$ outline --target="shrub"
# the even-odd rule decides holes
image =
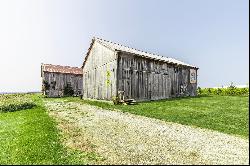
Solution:
[[[223,89],[219,88],[217,90],[217,95],[221,95],[222,94],[222,90]]]
[[[12,104],[8,104],[0,106],[0,112],[12,112],[20,110],[29,109],[33,108],[35,105],[34,103],[30,103],[26,102],[27,103],[22,103],[16,104],[18,103]]]
[[[35,106],[35,104],[31,99],[26,96],[22,94],[17,94],[13,95],[13,94],[11,95],[0,95],[0,112],[12,112],[27,109],[29,109]]]
[[[64,87],[63,94],[64,92],[64,96],[73,96],[74,95],[74,91],[71,85],[72,84],[68,84]]]
[[[47,81],[43,80],[43,89],[42,90],[44,91],[49,90],[50,86],[50,85]]]
[[[201,87],[198,87],[197,89],[197,93],[199,96],[202,92],[202,91]]]
[[[198,87],[197,90],[198,95],[221,95],[238,96],[249,96],[249,88],[238,88],[234,86],[230,86],[227,88],[202,88]]]
[[[120,104],[119,98],[117,96],[113,96],[112,99],[112,100],[115,105]]]

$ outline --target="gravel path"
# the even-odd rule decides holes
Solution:
[[[88,140],[95,145],[95,152],[99,154],[105,158],[105,160],[97,164],[249,164],[249,141],[241,138],[213,131],[167,122],[131,114],[118,111],[105,110],[97,107],[70,102],[71,103],[55,102],[47,102],[45,106],[50,110],[50,114],[57,118],[66,120],[71,124],[80,128],[81,130],[81,140]]]

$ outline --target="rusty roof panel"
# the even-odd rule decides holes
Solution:
[[[83,74],[82,69],[82,68],[75,67],[65,66],[58,65],[46,64],[42,64],[42,71],[45,72],[61,73],[68,74],[82,75]]]

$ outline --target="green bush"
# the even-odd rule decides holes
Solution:
[[[23,103],[19,104],[11,104],[0,106],[0,112],[12,112],[20,110],[29,109],[33,108],[35,105],[34,103]]]
[[[47,81],[43,80],[43,89],[42,90],[44,91],[49,90],[50,86],[50,85]]]
[[[29,109],[35,106],[35,104],[32,100],[32,99],[22,94],[17,94],[13,95],[0,95],[0,113],[3,112],[12,112],[27,109]]]
[[[74,91],[71,85],[69,84],[68,84],[64,87],[63,94],[64,92],[64,96],[73,96],[74,95]]]
[[[249,88],[238,88],[234,86],[231,86],[227,88],[202,88],[198,87],[197,90],[197,94],[200,95],[219,95],[236,96],[249,96]]]

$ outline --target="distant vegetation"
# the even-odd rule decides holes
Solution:
[[[231,84],[229,87],[225,88],[200,88],[199,86],[197,90],[198,94],[199,95],[216,95],[233,96],[249,96],[249,87],[241,88],[239,88]]]

